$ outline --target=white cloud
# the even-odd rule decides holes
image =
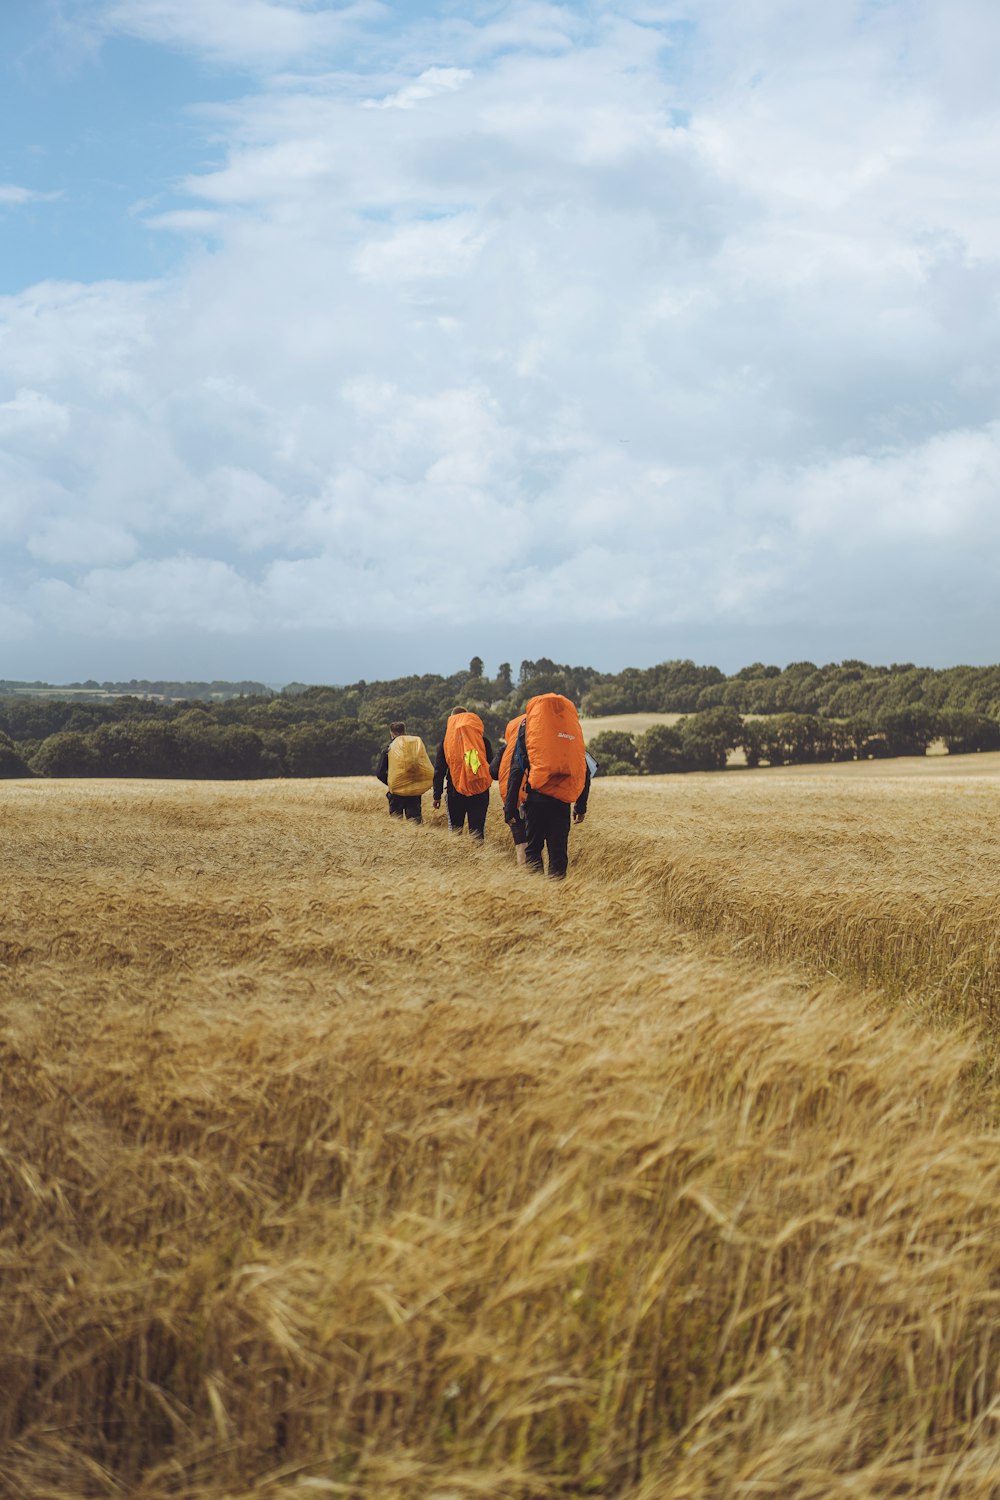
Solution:
[[[990,567],[1000,469],[1000,223],[992,189],[1000,116],[979,50],[996,55],[1000,34],[985,3],[956,0],[954,27],[982,45],[967,52],[945,39],[933,6],[806,7],[783,0],[511,5],[384,26],[372,6],[118,0],[101,12],[107,29],[259,68],[260,88],[202,117],[224,160],[180,183],[188,201],[145,223],[192,239],[192,254],[174,276],[150,285],[46,283],[0,301],[0,503],[13,547],[4,571],[7,602],[54,631],[253,633],[489,624],[498,640],[506,628],[662,628],[727,629],[738,651],[755,621],[788,619],[857,596],[879,579],[879,607],[923,630],[927,612],[911,579],[937,576],[940,596],[960,594],[965,574]]]
[[[158,229],[176,232],[180,234],[215,235],[226,226],[225,216],[215,211],[200,209],[185,209],[183,210],[172,210],[145,216],[143,222],[150,229]]]
[[[215,61],[269,70],[276,66],[324,51],[343,41],[353,27],[382,15],[384,7],[373,0],[359,0],[334,6],[317,6],[314,0],[108,0],[101,15],[102,27],[111,33],[121,33],[147,41],[204,54]]]
[[[365,99],[364,107],[381,108],[413,109],[416,105],[440,94],[454,92],[473,75],[468,69],[435,67],[425,70],[416,81],[380,99]]]
[[[0,183],[0,208],[7,206],[20,206],[31,203],[53,201],[62,195],[58,192],[42,192],[11,183]]]
[[[404,282],[461,275],[468,272],[491,234],[476,215],[456,215],[445,219],[405,225],[379,238],[368,238],[353,258],[352,267],[362,278],[375,282]]]
[[[193,626],[208,633],[241,634],[254,625],[254,587],[233,568],[214,559],[183,555],[154,560],[142,560],[120,568],[95,568],[74,581],[50,579],[35,584],[29,594],[36,607],[44,610],[58,630],[95,636],[145,637]]]
[[[1000,537],[1000,420],[977,430],[962,429],[938,434],[909,448],[853,455],[807,466],[774,481],[773,494],[801,536],[834,544],[848,554],[894,544],[917,542],[937,543],[956,540],[967,545],[995,545]]]
[[[100,565],[112,566],[131,561],[139,549],[135,538],[119,525],[103,523],[90,515],[80,518],[69,515],[61,515],[44,522],[28,539],[27,548],[33,558],[60,568],[88,568]]]
[[[297,523],[297,511],[277,486],[250,470],[225,465],[208,473],[199,491],[195,514],[201,518],[194,522],[205,535],[224,538],[242,552],[255,552],[267,549],[283,549],[288,546]]]
[[[55,401],[43,392],[27,388],[20,388],[11,399],[0,403],[0,435],[10,442],[25,440],[49,444],[65,436],[69,426],[69,414],[65,406]]]

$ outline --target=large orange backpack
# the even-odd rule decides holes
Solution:
[[[522,713],[508,723],[505,733],[505,748],[499,765],[497,778],[502,800],[506,800],[512,758],[515,750],[520,726],[524,719]],[[526,778],[522,781],[518,802],[523,803],[527,794]]]
[[[444,750],[452,786],[463,796],[473,796],[489,789],[492,779],[485,747],[483,722],[479,716],[469,711],[453,715],[448,720],[444,740]]]
[[[568,698],[556,693],[547,693],[530,699],[525,710],[526,725],[525,734],[531,789],[567,803],[575,802],[584,790],[587,770],[585,744],[576,708]]]

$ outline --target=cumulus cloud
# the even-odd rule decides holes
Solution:
[[[27,543],[28,552],[37,560],[60,567],[87,568],[100,564],[111,565],[130,561],[139,549],[136,539],[119,525],[105,523],[91,516],[77,517],[62,514],[48,519],[33,528]]]
[[[343,41],[350,28],[382,14],[383,6],[372,0],[317,7],[313,0],[109,0],[101,14],[101,26],[110,34],[120,33],[140,39],[202,54],[217,62],[268,70],[284,63],[321,54]]]
[[[142,560],[121,568],[91,568],[72,581],[50,577],[34,584],[30,594],[35,607],[47,610],[61,630],[95,637],[132,635],[144,638],[193,626],[205,631],[224,635],[244,633],[254,622],[253,586],[229,565],[210,558],[182,555],[155,560]]]
[[[22,388],[17,390],[11,399],[0,403],[0,434],[10,442],[35,440],[47,446],[65,435],[69,426],[69,413],[66,407],[40,391]]]
[[[0,183],[0,208],[21,206],[29,203],[54,201],[62,195],[58,192],[42,192],[11,183]]]
[[[754,653],[753,630],[785,622],[789,656],[801,655],[795,622],[824,615],[832,654],[881,654],[880,613],[909,621],[915,656],[935,645],[919,580],[949,599],[989,573],[1000,471],[1000,224],[991,193],[1000,117],[982,54],[997,60],[1000,31],[986,0],[958,0],[948,13],[891,0],[876,7],[805,7],[782,0],[603,0],[590,7],[529,3],[405,18],[373,5],[113,0],[99,10],[103,28],[259,72],[251,91],[200,116],[221,160],[182,179],[180,204],[146,222],[192,241],[181,268],[157,283],[42,284],[0,301],[0,500],[10,545],[4,571],[7,607],[47,629],[109,635],[198,630],[234,637],[301,632],[479,628],[506,658],[543,650],[547,630],[603,631],[608,666],[630,631],[656,629],[663,654],[702,635],[731,666]],[[936,647],[939,658],[976,655],[959,608]]]
[[[453,92],[472,76],[468,69],[435,67],[425,70],[415,81],[380,99],[365,99],[364,107],[381,108],[412,109],[422,102],[442,93]]]
[[[781,505],[800,536],[831,541],[849,554],[909,542],[936,543],[953,540],[995,545],[1000,538],[1000,422],[991,422],[981,429],[948,431],[908,448],[834,458],[774,479],[770,497]]]

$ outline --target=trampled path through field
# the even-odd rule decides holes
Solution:
[[[609,868],[594,848],[602,838],[598,817],[572,833],[572,878],[564,885],[529,878],[514,866],[509,836],[494,808],[485,847],[447,833],[443,810],[418,829],[389,820],[377,785],[348,781],[245,784],[95,783],[32,785],[8,793],[3,825],[9,884],[1,940],[21,956],[12,978],[30,989],[72,967],[78,981],[86,975],[95,995],[133,993],[137,1004],[176,1003],[180,993],[209,992],[214,1004],[247,1006],[258,999],[323,1005],[365,1001],[416,1006],[455,997],[511,1004],[537,980],[564,976],[598,1000],[640,970],[661,974],[692,941],[661,921],[656,890]]]
[[[401,1004],[485,988],[498,999],[516,996],[535,975],[573,974],[598,998],[639,971],[656,974],[698,949],[801,964],[807,974],[831,973],[909,993],[911,1001],[990,1022],[989,1001],[1000,971],[995,937],[1000,886],[1000,757],[881,763],[786,771],[597,782],[587,823],[571,832],[571,875],[563,887],[516,870],[497,806],[493,806],[485,848],[446,834],[444,814],[430,812],[420,830],[389,821],[378,784],[355,781],[228,784],[131,782],[7,784],[0,813],[8,885],[0,941],[31,951],[28,967],[56,972],[69,954],[100,989],[101,975],[142,977],[146,990],[169,996],[165,977],[182,966],[217,996],[283,993],[317,1000],[402,989]]]

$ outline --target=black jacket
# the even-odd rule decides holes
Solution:
[[[521,722],[516,745],[512,758],[504,810],[505,821],[510,822],[518,815],[518,796],[525,776],[530,776],[530,766],[526,746],[526,721]],[[591,782],[591,770],[588,762],[584,787],[573,808],[575,816],[582,819],[586,814]],[[546,793],[531,793],[537,796],[546,796]],[[553,801],[559,799],[547,799]]]

